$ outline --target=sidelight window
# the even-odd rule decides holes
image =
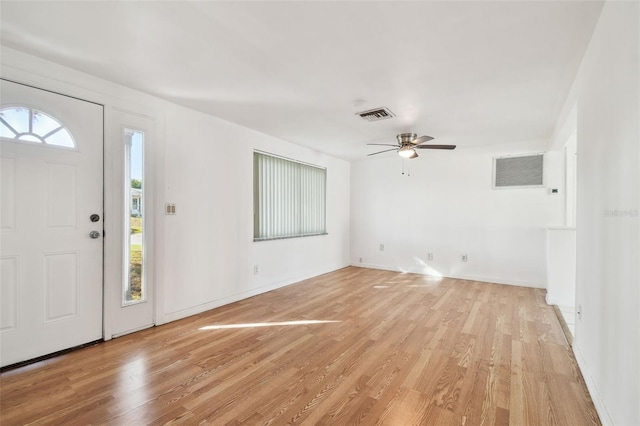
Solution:
[[[144,202],[144,132],[135,130],[125,129],[124,135],[125,149],[125,195],[124,204],[125,228],[126,232],[125,239],[125,270],[123,294],[123,306],[145,301],[144,260],[145,219]]]

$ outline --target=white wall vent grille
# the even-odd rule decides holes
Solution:
[[[357,113],[355,114],[368,121],[377,121],[387,119],[394,117],[394,114],[388,109],[384,107],[380,107],[382,108],[378,108],[370,110]]]
[[[536,154],[498,157],[494,158],[493,177],[493,189],[508,188],[535,188],[544,186],[544,153],[538,153]]]

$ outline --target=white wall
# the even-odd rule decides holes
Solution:
[[[228,302],[343,267],[348,265],[349,235],[349,194],[350,166],[348,162],[281,141],[257,132],[181,107],[171,105],[166,107],[166,201],[176,203],[177,216],[167,216],[165,222],[167,241],[164,245],[165,266],[162,272],[166,290],[165,301],[167,319],[174,319]],[[269,152],[327,168],[327,235],[323,236],[259,242],[253,243],[253,149]],[[253,276],[254,265],[259,265],[259,275]]]
[[[119,129],[110,112],[124,110],[153,117],[156,124],[155,139],[146,144],[147,153],[156,181],[154,209],[146,209],[147,216],[152,213],[156,223],[152,232],[154,273],[157,295],[156,323],[161,323],[194,314],[227,303],[349,265],[349,200],[350,164],[346,162],[177,105],[2,46],[1,73],[3,77],[61,93],[104,104],[106,112],[105,168],[107,179],[116,179],[108,174],[117,158],[110,156],[112,144],[120,143]],[[252,199],[253,148],[327,167],[327,235],[256,243],[252,242],[253,210]],[[109,338],[114,313],[119,306],[120,278],[113,265],[122,257],[106,243],[105,294],[107,298],[105,317],[105,337]],[[174,216],[164,216],[163,207],[166,202],[176,203],[178,213]],[[115,216],[108,203],[113,191],[107,190],[105,212]],[[256,263],[260,268],[259,275],[253,276],[253,267]],[[117,185],[106,182],[107,187]]]
[[[640,425],[640,282],[639,219],[640,183],[639,160],[640,130],[639,41],[640,2],[606,2],[577,77],[578,167],[577,232],[577,306],[581,306],[582,317],[576,323],[574,350],[604,424]]]
[[[577,124],[575,131],[567,142],[564,148],[565,162],[565,226],[575,227],[576,221],[577,195],[577,157],[578,153],[577,140]]]
[[[541,142],[468,149],[460,147],[453,151],[422,151],[419,158],[405,162],[410,166],[411,177],[401,175],[401,160],[393,154],[352,164],[351,203],[351,264],[372,267],[535,287],[546,287],[546,226],[563,224],[563,158],[561,152],[547,152],[545,162],[547,186],[560,189],[560,194],[550,195],[547,188],[492,190],[492,157],[497,156],[541,151],[548,141]],[[464,264],[460,259],[461,254],[467,254],[469,260]],[[426,261],[427,253],[433,253],[434,261]],[[384,251],[379,250],[379,244],[384,244]]]

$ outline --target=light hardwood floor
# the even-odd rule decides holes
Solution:
[[[545,304],[543,290],[350,267],[150,330],[144,331],[1,374],[0,425],[32,424],[89,424],[138,425],[147,424],[264,424],[463,425],[581,425],[599,424],[598,417],[552,307]]]

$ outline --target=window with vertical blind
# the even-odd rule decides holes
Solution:
[[[326,234],[326,169],[319,167],[260,152],[254,151],[254,241],[318,235]]]

